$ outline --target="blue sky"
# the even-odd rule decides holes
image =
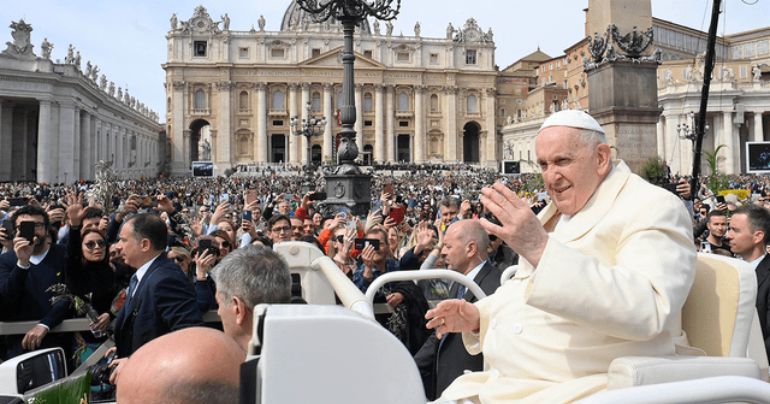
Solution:
[[[226,0],[204,1],[160,0],[22,0],[4,0],[0,12],[0,44],[11,40],[9,23],[22,18],[33,26],[32,39],[37,53],[44,37],[54,44],[53,59],[63,59],[70,42],[81,52],[83,64],[90,59],[118,86],[130,89],[131,94],[158,112],[164,111],[164,72],[161,67],[166,57],[166,35],[171,14],[176,13],[181,21],[190,18],[196,5],[203,4],[215,20],[225,13],[230,14],[232,30],[250,30],[261,14],[265,16],[268,30],[277,30],[290,0]],[[582,37],[584,24],[583,8],[587,6],[588,0],[495,1],[491,0],[403,0],[401,13],[395,24],[394,34],[412,35],[414,23],[420,20],[423,36],[442,37],[448,22],[460,27],[468,17],[474,17],[484,30],[493,29],[497,48],[496,63],[502,67],[539,48],[554,57]],[[740,32],[770,25],[770,0],[725,0],[726,11],[720,24],[719,34]],[[698,29],[707,30],[711,0],[652,0],[654,16]]]

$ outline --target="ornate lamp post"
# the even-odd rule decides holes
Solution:
[[[326,123],[326,118],[324,117],[320,119],[311,116],[311,104],[309,101],[306,105],[306,118],[299,119],[297,116],[291,117],[290,124],[293,135],[306,137],[307,141],[307,154],[306,171],[308,174],[312,172],[312,160],[311,151],[312,147],[311,138],[323,134],[322,130]]]
[[[343,25],[344,45],[342,57],[344,71],[343,78],[341,118],[340,143],[338,154],[340,165],[325,173],[327,194],[328,198],[325,205],[325,210],[332,211],[347,207],[356,215],[364,215],[368,213],[370,200],[371,177],[361,172],[360,167],[354,162],[359,153],[355,142],[356,132],[353,127],[356,121],[356,111],[354,99],[354,66],[353,37],[356,26],[370,16],[380,20],[393,20],[399,13],[401,0],[395,0],[395,7],[392,7],[394,0],[296,0],[298,6],[310,14],[316,22],[323,22],[333,17]]]
[[[694,114],[691,110],[687,115],[689,123],[679,123],[676,128],[677,134],[681,139],[688,139],[694,143],[693,147],[695,147],[695,143],[698,135],[697,125]],[[709,126],[710,125],[706,124],[703,132],[705,137],[705,133],[709,130]]]

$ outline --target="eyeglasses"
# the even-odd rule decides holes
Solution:
[[[335,238],[336,241],[340,243],[343,243],[344,241],[344,235],[337,235]]]
[[[222,241],[219,245],[220,248],[229,248],[231,247],[231,243],[230,242],[225,240],[226,241]]]
[[[105,241],[101,240],[93,240],[85,243],[86,248],[89,250],[94,250],[98,248],[103,248],[107,247]]]
[[[498,238],[497,236],[493,235],[489,235],[489,240],[492,242],[496,241]]]
[[[275,227],[270,230],[273,232],[279,233],[282,232],[289,232],[293,229],[289,226],[283,226],[281,227]]]
[[[183,256],[174,256],[172,259],[178,263],[182,263],[187,259]]]

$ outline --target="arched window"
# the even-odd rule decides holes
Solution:
[[[439,99],[437,94],[432,94],[430,98],[430,112],[435,113],[439,111]]]
[[[248,111],[249,109],[249,95],[247,91],[241,91],[239,95],[239,109],[242,111]]]
[[[276,90],[272,93],[271,106],[271,110],[276,111],[285,111],[285,93],[281,90]]]
[[[405,92],[400,92],[398,96],[398,111],[401,112],[405,112],[409,110],[409,97],[407,93]]]
[[[373,105],[372,94],[368,92],[364,94],[363,104],[363,108],[364,112],[372,112],[373,110]]]
[[[320,112],[321,110],[321,94],[316,91],[312,93],[311,100],[311,108],[313,112]]]
[[[470,94],[467,98],[467,112],[470,113],[477,113],[479,112],[478,103],[478,99],[476,95]]]
[[[202,89],[197,89],[194,94],[194,100],[193,109],[199,110],[206,109],[206,94],[204,90]]]

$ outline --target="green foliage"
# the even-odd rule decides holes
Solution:
[[[44,388],[27,401],[31,404],[64,404],[79,403],[83,399],[88,397],[92,376],[90,372],[87,372],[81,376],[76,378],[72,378],[61,383],[55,383],[48,388]]]
[[[665,166],[665,162],[660,158],[656,156],[657,157],[652,157],[645,162],[641,168],[640,172],[640,176],[649,182],[653,184],[661,184],[666,181],[667,174]]]
[[[729,188],[730,180],[728,176],[718,172],[719,151],[727,146],[721,143],[713,152],[707,151],[703,153],[710,170],[710,175],[705,182],[707,186],[714,194],[718,194],[722,190]]]

